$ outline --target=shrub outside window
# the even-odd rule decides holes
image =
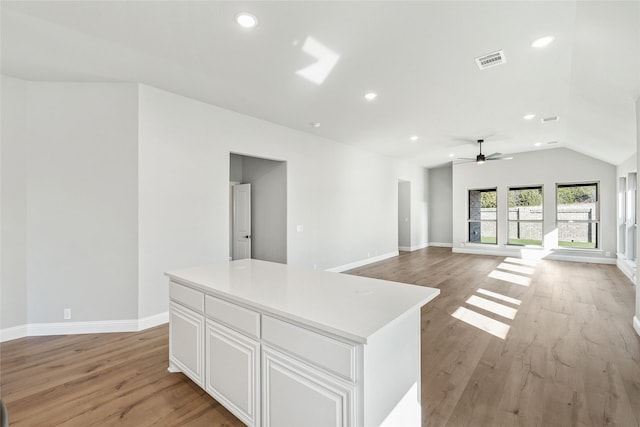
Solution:
[[[566,248],[579,248],[594,249],[599,247],[599,204],[598,183],[562,184],[557,184],[557,212],[558,246]]]
[[[509,188],[508,193],[508,238],[507,243],[511,245],[535,245],[542,246],[543,240],[543,195],[542,186],[535,186],[531,187],[519,187]]]
[[[497,244],[497,188],[489,189],[469,190],[468,197],[468,241],[474,243]]]

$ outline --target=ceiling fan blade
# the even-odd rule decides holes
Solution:
[[[493,153],[489,155],[486,155],[485,157],[486,159],[490,159],[490,158],[502,156],[502,153],[496,152],[497,153]]]
[[[457,160],[465,160],[476,161],[476,158],[457,158]]]
[[[486,160],[511,160],[514,158],[511,156],[509,157],[498,157],[486,158]]]

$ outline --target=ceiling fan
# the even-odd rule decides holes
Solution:
[[[498,153],[498,152],[490,154],[485,156],[482,152],[482,145],[485,141],[482,139],[478,139],[477,142],[479,145],[479,154],[474,158],[459,158],[458,160],[474,161],[478,164],[482,164],[486,161],[493,160],[510,160],[514,157],[502,157],[502,153]]]

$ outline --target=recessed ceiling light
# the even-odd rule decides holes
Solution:
[[[531,120],[537,116],[534,114],[528,114],[524,116],[523,115],[523,119],[527,120]]]
[[[542,142],[538,142],[534,143],[534,146],[538,147],[542,145]]]
[[[414,135],[410,137],[410,140],[414,142],[418,140],[420,138],[416,135]]]
[[[370,101],[374,100],[377,96],[377,93],[373,92],[369,92],[364,95],[364,96],[366,100]]]
[[[236,14],[235,19],[237,23],[241,26],[245,28],[252,28],[256,26],[258,22],[257,18],[253,15],[249,13],[245,12],[241,12],[241,13]]]
[[[538,48],[546,47],[547,46],[554,41],[555,38],[552,36],[546,36],[538,38],[531,43],[531,47]]]
[[[454,153],[451,153],[447,156],[451,158],[454,157]]]

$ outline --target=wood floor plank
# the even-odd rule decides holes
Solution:
[[[543,260],[536,262],[499,257],[453,254],[449,248],[426,248],[352,270],[347,273],[440,288],[441,295],[421,310],[422,347],[421,358],[423,426],[594,426],[617,425],[627,427],[640,426],[640,339],[633,329],[635,287],[615,266]],[[168,327],[164,325],[141,332],[26,338],[0,344],[0,393],[8,405],[12,426],[240,426],[244,424],[181,373],[168,373]],[[487,332],[489,324],[500,325],[507,332],[501,337]],[[472,313],[464,322],[455,314]]]

